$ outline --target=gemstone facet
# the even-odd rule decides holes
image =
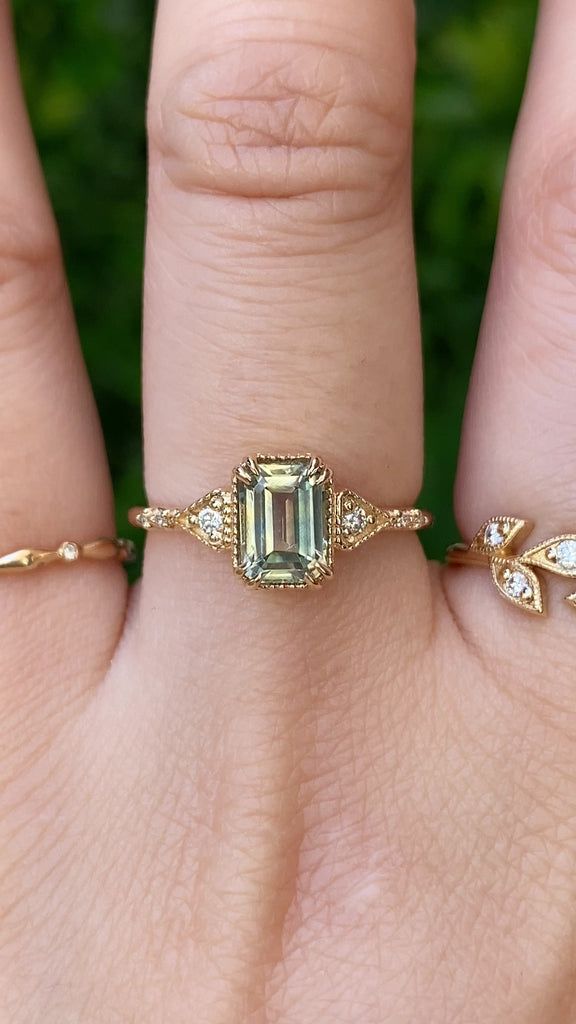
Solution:
[[[501,547],[506,541],[508,532],[504,523],[494,521],[489,523],[486,528],[484,536],[484,542],[487,547],[496,548]]]
[[[342,517],[342,529],[345,534],[359,534],[365,529],[368,522],[368,518],[363,508],[356,506],[351,510],[346,512]]]
[[[78,545],[74,542],[69,542],[69,541],[62,544],[59,549],[59,557],[68,562],[72,562],[78,560],[80,553]]]
[[[214,508],[204,507],[198,514],[198,523],[201,529],[212,542],[222,537],[224,523],[223,516],[221,512]]]
[[[567,572],[571,572],[576,570],[576,541],[572,540],[565,540],[560,542],[554,547],[549,550],[549,557],[558,564],[561,568]]]
[[[331,575],[333,550],[332,523],[333,492],[331,474],[320,460],[309,456],[279,457],[257,456],[239,466],[234,475],[234,565],[247,582],[266,587],[299,587],[321,582],[324,577]]]
[[[525,574],[519,571],[505,572],[504,577],[503,586],[505,591],[515,600],[524,601],[530,601],[534,596],[532,587],[529,580]]]

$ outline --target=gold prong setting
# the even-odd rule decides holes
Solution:
[[[380,532],[388,530],[409,531],[417,531],[431,525],[433,520],[430,514],[419,509],[383,509],[373,504],[355,492],[348,490],[337,494],[336,533],[336,544],[345,550],[353,550]]]
[[[493,559],[492,564],[492,575],[497,588],[503,597],[521,609],[540,616],[544,612],[542,587],[535,573],[520,560]]]
[[[547,567],[552,571],[569,578],[576,578],[576,537],[572,536],[565,536],[565,537],[554,539],[547,548],[545,553],[547,561]]]
[[[346,550],[352,550],[364,543],[382,529],[384,525],[382,519],[383,511],[353,491],[348,490],[338,493],[336,501],[336,538],[338,546]]]
[[[70,541],[64,541],[58,549],[58,555],[64,562],[74,562],[78,560],[80,556],[80,547],[76,542]]]
[[[495,516],[485,522],[474,538],[470,546],[472,550],[489,554],[494,554],[507,551],[512,545],[517,543],[530,532],[532,525],[529,521],[508,516]]]
[[[232,482],[233,550],[233,566],[235,571],[249,586],[268,589],[301,589],[309,585],[318,586],[332,574],[334,538],[333,515],[334,496],[331,470],[320,459],[309,454],[291,455],[260,453],[247,459],[235,469]]]
[[[415,531],[431,525],[433,517],[419,509],[379,508],[353,491],[335,492],[332,471],[320,457],[308,454],[256,454],[247,458],[234,469],[230,491],[216,490],[184,509],[155,506],[130,511],[130,522],[146,530],[184,530],[214,550],[231,549],[233,568],[247,586],[268,589],[301,589],[308,586],[317,587],[333,575],[335,546],[350,551],[381,531]]]
[[[232,496],[230,492],[218,489],[210,492],[197,502],[185,509],[178,518],[178,523],[184,529],[191,533],[203,543],[217,550],[230,548],[232,544]]]

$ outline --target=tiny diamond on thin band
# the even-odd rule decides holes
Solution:
[[[59,554],[62,559],[66,561],[71,562],[78,560],[80,553],[79,546],[74,542],[69,542],[69,541],[62,544],[59,549]]]
[[[64,541],[55,549],[24,548],[0,557],[0,577],[30,572],[57,563],[69,565],[75,565],[82,561],[100,561],[113,560],[126,564],[135,560],[135,546],[131,541],[120,538],[100,538],[100,539],[82,544],[71,541]]]

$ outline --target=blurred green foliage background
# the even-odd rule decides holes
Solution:
[[[143,497],[140,443],[140,313],[145,201],[145,152],[144,109],[154,5],[146,0],[14,0],[15,15],[24,82],[35,131],[59,223],[85,353],[103,421],[118,500],[118,519],[124,532],[126,507]],[[437,528],[426,540],[430,555],[439,556],[454,533],[451,498],[461,417],[490,265],[502,177],[524,81],[536,11],[535,0],[419,0],[420,55],[416,97],[415,210],[427,381],[427,460],[424,502],[438,514]]]

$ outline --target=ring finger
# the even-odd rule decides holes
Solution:
[[[464,536],[470,537],[490,515],[506,513],[535,521],[540,532],[530,543],[576,528],[574,460],[576,420],[576,348],[574,338],[576,315],[575,231],[576,225],[576,200],[574,148],[576,133],[576,67],[573,54],[576,11],[570,0],[543,0],[528,83],[507,177],[495,263],[468,405],[457,493],[458,510]],[[509,645],[508,620],[500,614],[503,644]],[[450,575],[456,589],[468,585],[461,574]],[[562,609],[555,609],[554,621],[561,621]]]

